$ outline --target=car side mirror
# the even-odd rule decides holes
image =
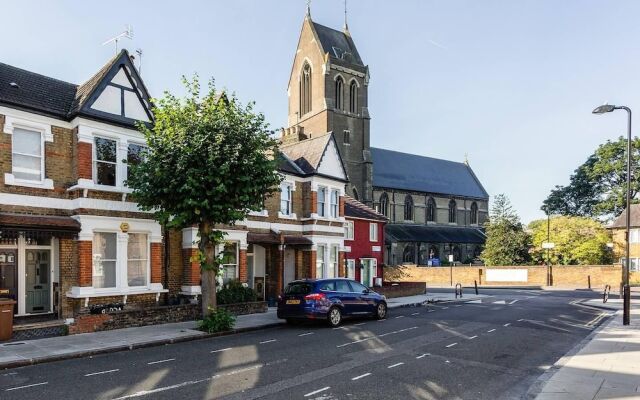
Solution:
[[[369,289],[365,289],[361,292],[364,294],[369,294],[371,291]]]

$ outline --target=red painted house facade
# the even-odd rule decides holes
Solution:
[[[382,268],[384,257],[384,228],[387,221],[386,217],[353,198],[345,196],[345,238],[344,242],[345,248],[345,268],[347,277],[358,281],[367,286],[372,287],[376,284],[376,278],[382,278],[383,274]]]

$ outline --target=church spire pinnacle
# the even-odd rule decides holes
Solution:
[[[349,31],[348,27],[347,16],[347,0],[344,0],[344,26],[343,28],[345,32],[347,32]]]
[[[311,6],[311,0],[307,0],[306,2],[307,4],[306,17],[310,18],[311,16],[311,10],[310,12]]]

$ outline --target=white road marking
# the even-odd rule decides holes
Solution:
[[[419,315],[419,312],[416,312],[411,314],[412,316],[417,315]]]
[[[354,324],[354,326],[360,326],[365,324],[365,322],[361,322],[361,323]]]
[[[344,326],[339,327],[331,328],[334,330],[338,330],[342,329],[343,330],[348,329]]]
[[[8,373],[1,375],[4,376],[8,376],[15,375],[18,373],[16,372],[10,372],[12,373]]]
[[[358,380],[360,379],[368,376],[372,374],[370,373],[367,373],[360,375],[350,379],[353,381]]]
[[[515,303],[520,300],[517,299],[515,300],[514,300],[508,303],[510,305]]]
[[[450,361],[448,360],[446,360],[445,363],[450,363]]]
[[[430,313],[432,312],[435,312],[437,310],[432,310],[434,309],[426,311]]]
[[[475,335],[469,338],[469,340],[470,340],[474,339],[478,337],[479,336]]]
[[[425,353],[421,355],[416,357],[416,359],[420,359],[430,355],[430,353]]]
[[[481,304],[482,302],[482,301],[478,299],[478,300],[467,301],[466,303],[469,304]]]
[[[233,349],[230,347],[226,348],[210,351],[212,352],[210,353],[215,353],[227,351]]]
[[[47,382],[42,382],[40,383],[32,384],[23,386],[8,388],[9,389],[5,389],[5,391],[10,391],[22,389],[31,387],[45,385],[49,383]]]
[[[118,370],[120,369],[114,369],[112,370],[102,371],[93,373],[85,374],[84,376],[86,377],[105,374],[116,372],[120,371]]]
[[[454,305],[454,307],[460,307],[463,305]]]
[[[450,307],[445,307],[447,306],[443,307],[440,308],[444,309],[448,309]]]
[[[274,342],[278,341],[275,339],[271,339],[267,340],[259,342],[259,344],[265,344]]]
[[[405,315],[400,315],[393,318],[397,319],[405,317],[403,316]]]
[[[414,326],[414,327],[402,329],[400,330],[389,332],[376,336],[370,336],[350,342],[335,346],[338,348],[341,348],[350,345],[359,343],[377,338],[379,338],[394,334],[401,333],[410,330],[417,329],[417,326]]]
[[[506,327],[510,326],[510,323],[506,323],[502,326]]]
[[[506,301],[502,300],[498,301],[496,301],[491,304],[506,304]]]
[[[331,388],[328,386],[323,388],[306,394],[305,393],[304,397],[308,397],[313,395],[327,390]]]
[[[457,341],[456,343],[453,343],[446,346],[446,348],[449,348],[457,345]]]
[[[297,335],[300,337],[311,335],[312,335],[315,333],[313,332],[307,332],[305,333]]]
[[[488,330],[487,333],[490,333],[495,331],[497,329],[490,329],[492,330]]]
[[[518,319],[517,322],[521,322],[525,320],[524,319]]]
[[[158,364],[173,361],[175,361],[175,358],[171,358],[169,359],[161,360],[157,361],[149,362],[146,364],[149,365]]]
[[[377,320],[377,322],[383,322],[387,320],[385,319],[379,319],[381,320]]]
[[[404,364],[404,362],[400,362],[395,364],[394,364],[387,367],[389,369],[397,367]]]

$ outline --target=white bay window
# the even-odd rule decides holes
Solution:
[[[117,249],[117,233],[97,232],[94,235],[92,247],[93,251],[93,268],[92,279],[94,288],[112,288],[116,287],[116,271],[118,254]]]
[[[94,182],[99,185],[112,186],[116,186],[117,170],[117,144],[116,140],[99,137],[94,137]]]
[[[139,286],[146,286],[148,282],[148,274],[147,274],[149,262],[148,251],[149,247],[147,235],[142,233],[128,233],[127,252],[127,270],[128,286],[132,287]]]

